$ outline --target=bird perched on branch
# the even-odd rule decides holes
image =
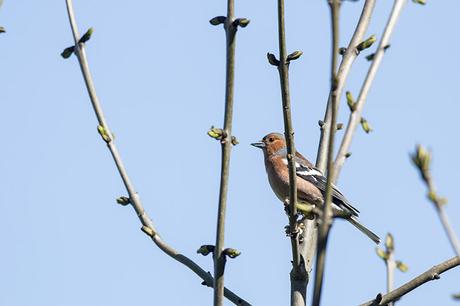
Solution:
[[[265,166],[271,188],[279,199],[285,203],[289,198],[289,176],[286,141],[283,135],[278,133],[270,133],[263,138],[262,141],[254,143],[252,145],[263,150],[264,156]],[[306,205],[318,207],[323,205],[326,191],[326,178],[319,169],[315,168],[312,163],[296,151],[295,161],[297,184],[297,189],[298,203]],[[366,227],[359,223],[358,218],[359,211],[354,207],[350,203],[334,184],[332,187],[332,205],[334,209],[345,212],[349,214],[347,220],[363,233],[377,244],[380,242],[380,238]]]

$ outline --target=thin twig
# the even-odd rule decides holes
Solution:
[[[427,186],[428,190],[428,194],[430,199],[434,205],[439,218],[444,229],[446,233],[450,243],[453,249],[457,256],[460,256],[460,244],[458,239],[450,223],[445,210],[445,199],[440,197],[436,194],[434,182],[429,167],[424,174],[424,180]]]
[[[396,289],[384,295],[379,294],[376,298],[372,300],[362,304],[359,306],[369,306],[386,305],[389,303],[397,300],[409,292],[422,285],[430,281],[439,279],[442,273],[460,265],[460,257],[457,256],[446,261],[433,267],[425,272],[416,277],[410,281]]]
[[[355,110],[350,113],[349,119],[335,162],[335,173],[334,182],[336,181],[344,163],[357,127],[361,119],[361,114],[369,92],[371,86],[374,80],[384,55],[385,49],[390,43],[390,39],[403,8],[407,0],[395,0],[392,10],[376,52],[362,87],[357,101]]]
[[[215,277],[214,290],[214,305],[219,306],[223,305],[224,286],[224,275],[226,256],[223,252],[225,241],[225,221],[227,201],[229,173],[230,158],[232,146],[232,130],[233,108],[234,84],[234,74],[236,35],[238,24],[235,24],[234,15],[234,0],[228,0],[227,5],[227,16],[224,25],[226,36],[226,81],[225,96],[224,133],[221,142],[222,153],[221,158],[221,171],[219,199],[217,218],[216,239],[214,255],[214,273]]]
[[[431,153],[424,148],[420,145],[417,145],[416,150],[411,156],[412,161],[419,171],[421,177],[427,188],[428,193],[427,194],[428,198],[434,206],[453,249],[457,256],[460,256],[460,244],[458,239],[454,231],[451,226],[446,213],[445,212],[444,207],[448,200],[442,197],[437,194],[431,172]]]
[[[326,250],[329,232],[330,227],[332,223],[332,179],[334,170],[333,165],[334,140],[335,138],[337,114],[338,109],[337,105],[338,101],[337,96],[332,95],[331,114],[331,119],[329,127],[329,134],[327,156],[327,175],[326,190],[322,214],[320,218],[321,221],[319,226],[317,242],[315,279],[312,306],[319,306],[320,304],[326,257]],[[331,81],[331,92],[335,92],[337,84],[336,66],[337,64],[339,37],[339,26],[340,0],[330,0],[329,3],[331,13],[332,35],[332,46]]]
[[[72,0],[66,0],[67,10],[70,23],[75,43],[75,53],[78,59],[83,76],[99,126],[103,129],[106,139],[107,146],[112,156],[129,196],[129,201],[143,226],[143,230],[161,250],[174,259],[183,264],[199,276],[203,280],[203,284],[209,287],[213,287],[214,280],[210,273],[204,270],[192,260],[177,251],[161,239],[152,221],[144,209],[141,200],[132,183],[127,173],[117,148],[113,140],[113,136],[108,127],[101,105],[97,96],[86,56],[84,44],[80,43],[80,37],[73,9]],[[228,289],[225,289],[225,297],[236,305],[251,305]]]
[[[384,261],[386,268],[387,294],[393,290],[394,277],[394,273],[396,268],[402,272],[408,272],[408,266],[399,260],[395,260],[394,256],[395,250],[395,246],[394,239],[392,234],[388,233],[385,239],[385,251],[379,247],[376,248],[376,252],[379,257]],[[394,302],[390,302],[387,306],[393,306]]]
[[[393,254],[391,254],[386,262],[386,267],[387,287],[387,293],[391,292],[393,290],[394,276],[395,266],[395,262],[393,256]],[[393,306],[393,303],[388,303],[388,306]]]
[[[323,173],[326,168],[327,156],[327,149],[329,141],[332,112],[332,101],[334,98],[340,99],[344,86],[352,65],[357,56],[357,51],[356,46],[362,41],[369,24],[376,0],[366,0],[357,26],[351,40],[342,59],[337,75],[335,90],[331,91],[329,96],[325,115],[324,119],[324,123],[321,128],[320,142],[319,144],[317,156],[316,165]],[[338,113],[338,109],[339,103],[336,103],[336,113]]]
[[[442,224],[445,231],[448,237],[450,243],[454,251],[455,253],[456,251],[457,256],[460,256],[460,244],[458,239],[448,219],[447,215],[445,211],[445,205],[441,205],[437,207],[437,211]]]

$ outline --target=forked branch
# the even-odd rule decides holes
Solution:
[[[204,270],[192,260],[177,251],[165,242],[161,238],[156,229],[153,222],[144,209],[141,200],[130,179],[125,168],[118,150],[114,142],[113,137],[106,120],[100,103],[98,98],[90,71],[85,51],[85,46],[79,33],[75,18],[72,2],[72,0],[66,0],[67,10],[75,45],[73,46],[69,56],[73,53],[77,56],[83,76],[98,123],[98,131],[105,142],[110,152],[129,196],[119,198],[118,203],[126,205],[131,205],[135,211],[142,225],[142,231],[147,234],[158,247],[169,256],[186,266],[196,274],[203,280],[203,284],[209,287],[213,287],[214,280],[210,273]],[[224,296],[236,305],[251,305],[228,289],[225,289]]]
[[[390,40],[396,24],[407,0],[395,0],[394,4],[376,52],[373,57],[372,63],[369,69],[358,97],[350,114],[348,122],[335,162],[335,173],[334,182],[336,181],[346,159],[350,148],[353,137],[361,120],[361,114],[364,106],[371,86],[374,80],[383,58],[386,48],[390,45]]]
[[[327,154],[330,132],[330,127],[332,116],[332,99],[340,99],[345,84],[353,63],[357,56],[357,46],[362,42],[370,21],[376,0],[366,0],[358,23],[350,42],[344,54],[337,73],[336,81],[336,85],[329,95],[326,111],[321,130],[320,140],[316,162],[316,166],[323,172],[326,170]],[[335,103],[336,107],[335,111],[338,112],[339,103]]]

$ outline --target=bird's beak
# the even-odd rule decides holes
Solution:
[[[252,143],[251,145],[257,148],[258,148],[262,149],[266,147],[265,143],[263,142],[255,142],[257,143]]]

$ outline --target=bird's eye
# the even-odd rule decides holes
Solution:
[[[273,142],[274,140],[274,138],[269,138],[269,142]]]

